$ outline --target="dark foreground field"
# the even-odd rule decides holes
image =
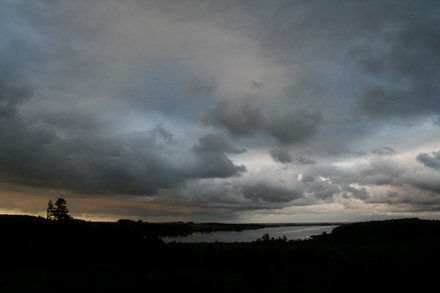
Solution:
[[[0,292],[166,292],[191,290],[187,292],[339,292],[392,291],[415,289],[419,292],[438,287],[440,256],[440,222],[415,219],[394,220],[356,223],[338,227],[330,234],[303,241],[288,241],[266,237],[252,243],[165,244],[156,236],[184,227],[177,225],[165,232],[156,225],[126,221],[115,223],[94,223],[79,221],[56,222],[34,217],[18,216],[0,216]]]

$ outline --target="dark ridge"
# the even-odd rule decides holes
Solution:
[[[158,287],[165,291],[218,292],[343,292],[383,290],[393,292],[407,290],[427,291],[437,286],[438,271],[437,267],[440,260],[440,221],[410,219],[364,222],[342,225],[329,234],[324,233],[309,240],[286,241],[286,239],[274,239],[267,235],[251,243],[195,243],[191,244],[175,243],[165,244],[156,236],[162,233],[180,233],[182,228],[189,227],[194,223],[176,223],[164,224],[125,220],[114,223],[85,222],[76,220],[62,221],[47,220],[40,217],[2,215],[0,219],[0,292],[107,292],[146,292]]]
[[[399,243],[417,241],[428,238],[438,240],[440,236],[440,221],[433,220],[433,221],[414,218],[409,218],[405,219],[401,219],[381,221],[377,221],[361,222],[338,226],[332,232],[330,236],[334,240],[345,242],[372,243]]]

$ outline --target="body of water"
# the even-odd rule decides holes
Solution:
[[[324,232],[329,233],[337,226],[287,226],[283,227],[273,227],[258,229],[238,231],[222,231],[207,233],[196,232],[188,236],[168,237],[161,238],[163,241],[167,243],[174,241],[184,243],[211,243],[216,241],[221,242],[233,243],[234,242],[250,242],[255,241],[260,238],[265,234],[267,234],[272,238],[279,238],[285,236],[289,240],[306,239],[313,235],[319,235]]]

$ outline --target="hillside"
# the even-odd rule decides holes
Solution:
[[[191,289],[192,292],[211,291],[246,292],[315,292],[372,290],[378,287],[394,291],[411,288],[424,289],[434,285],[439,272],[437,266],[440,260],[440,222],[414,219],[367,222],[344,225],[334,229],[332,233],[318,236],[313,239],[302,241],[265,240],[251,243],[165,244],[154,235],[148,235],[148,225],[136,222],[94,223],[79,221],[57,222],[34,217],[12,216],[0,216],[0,249],[2,253],[0,292],[46,291],[50,288],[57,288],[56,292],[145,292],[158,285],[165,291]]]

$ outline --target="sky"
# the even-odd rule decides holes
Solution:
[[[5,0],[0,2],[0,213],[45,215],[48,200],[65,197],[72,217],[91,220],[141,219],[147,221],[244,222],[317,222],[354,221],[409,217],[440,220],[440,3],[436,1],[353,1],[165,0],[137,1],[99,0],[95,1]]]

